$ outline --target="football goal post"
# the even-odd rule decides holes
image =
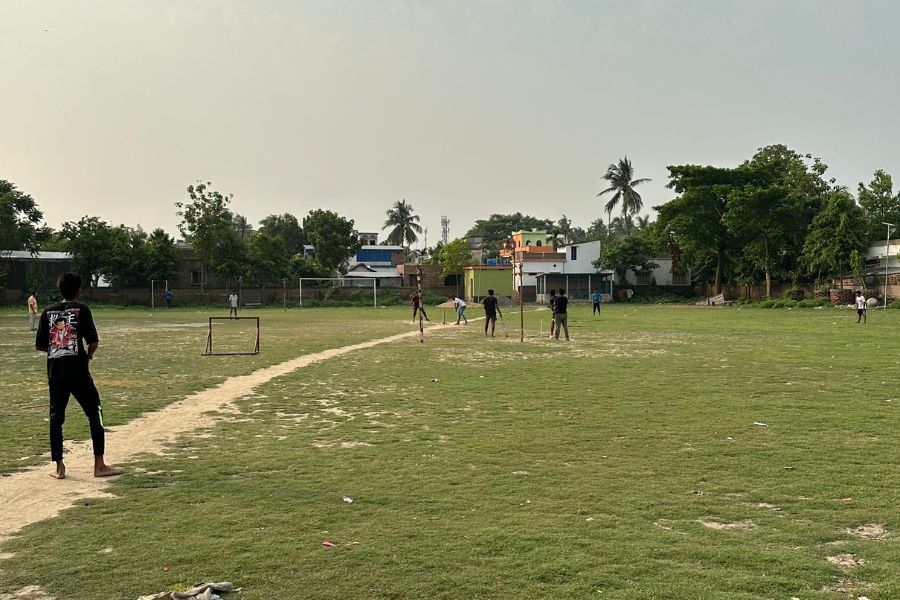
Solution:
[[[220,356],[253,355],[260,354],[260,317],[209,317],[209,327],[205,350],[202,356]]]
[[[299,278],[299,305],[303,308],[303,289],[305,283],[308,291],[312,287],[321,288],[322,282],[329,282],[332,289],[340,288],[345,289],[367,289],[371,288],[373,296],[373,306],[377,307],[377,278],[371,277],[354,277],[350,278]],[[318,281],[320,285],[315,285]]]
[[[161,280],[157,279],[155,280],[151,280],[151,308],[165,307],[164,296],[165,293],[168,289],[168,280]]]

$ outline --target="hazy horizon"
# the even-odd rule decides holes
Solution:
[[[894,73],[900,42],[893,33],[900,7],[891,1],[638,1],[630,3],[490,0],[462,3],[412,1],[126,2],[0,0],[0,64],[8,89],[0,98],[0,176],[34,197],[51,227],[91,214],[116,225],[161,227],[178,238],[175,202],[186,200],[185,187],[201,179],[234,196],[230,208],[256,224],[268,214],[289,212],[301,219],[313,208],[327,208],[355,220],[358,231],[381,231],[387,208],[405,198],[420,216],[431,246],[440,238],[440,215],[449,216],[452,239],[492,213],[521,213],[557,220],[565,213],[580,228],[605,215],[598,197],[607,166],[627,154],[638,176],[653,179],[641,189],[646,213],[673,197],[666,187],[666,165],[691,163],[736,166],[764,145],[780,143],[821,158],[830,168],[827,175],[854,192],[880,168],[900,178],[900,126],[894,117],[900,82]]]

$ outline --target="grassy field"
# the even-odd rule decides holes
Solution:
[[[599,319],[580,306],[569,315],[573,342],[483,337],[480,323],[430,333],[424,346],[413,338],[331,359],[270,381],[241,403],[243,415],[131,466],[110,488],[118,498],[83,502],[58,518],[29,527],[0,550],[16,555],[0,562],[0,593],[36,583],[60,599],[128,598],[207,580],[230,580],[244,587],[243,598],[502,598],[727,599],[900,598],[897,503],[900,459],[896,422],[900,361],[895,350],[900,311],[874,312],[864,327],[849,310],[705,309],[608,305]],[[198,312],[97,311],[103,343],[95,375],[109,412],[124,420],[237,374],[308,352],[411,329],[405,308],[264,311],[263,353],[257,357],[199,358],[205,332]],[[0,465],[7,471],[32,462],[16,455],[43,453],[45,400],[42,361],[26,350],[20,315],[2,315],[4,368]],[[66,435],[86,434],[84,420],[71,406]],[[548,313],[531,312],[526,327],[536,330]]]

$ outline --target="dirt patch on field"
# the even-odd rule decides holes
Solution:
[[[298,357],[285,362],[258,370],[248,375],[229,378],[219,385],[194,394],[161,410],[149,413],[107,433],[107,460],[112,464],[121,464],[136,460],[146,454],[164,455],[164,448],[183,435],[210,429],[218,422],[233,417],[240,412],[236,404],[237,400],[251,395],[256,387],[298,369],[359,350],[418,336],[417,330]],[[57,481],[47,476],[50,470],[47,466],[35,467],[0,479],[0,527],[0,543],[26,526],[56,516],[61,511],[86,498],[114,497],[107,490],[110,480],[93,478],[92,469],[93,459],[90,441],[68,443],[66,456],[67,480]],[[354,448],[367,442],[342,442],[340,448]],[[11,596],[17,599],[29,596]]]
[[[890,535],[886,530],[884,526],[880,524],[865,524],[852,529],[848,528],[845,532],[855,537],[873,540],[880,540],[887,539]]]
[[[718,520],[707,518],[702,518],[697,521],[705,527],[717,530],[727,530],[731,531],[738,530],[749,530],[756,529],[757,525],[752,520],[745,520],[734,522],[723,522]]]
[[[866,564],[866,560],[858,559],[853,554],[847,553],[834,556],[830,556],[826,558],[827,562],[842,569],[850,569],[862,566]]]
[[[39,586],[34,585],[24,587],[17,591],[12,593],[0,593],[0,600],[57,600],[48,594]]]

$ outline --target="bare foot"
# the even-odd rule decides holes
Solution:
[[[101,466],[95,466],[94,473],[94,477],[105,477],[121,475],[123,473],[122,469],[111,467],[107,465]]]
[[[55,472],[48,475],[51,477],[60,480],[65,479],[65,466],[60,461],[57,465]]]

